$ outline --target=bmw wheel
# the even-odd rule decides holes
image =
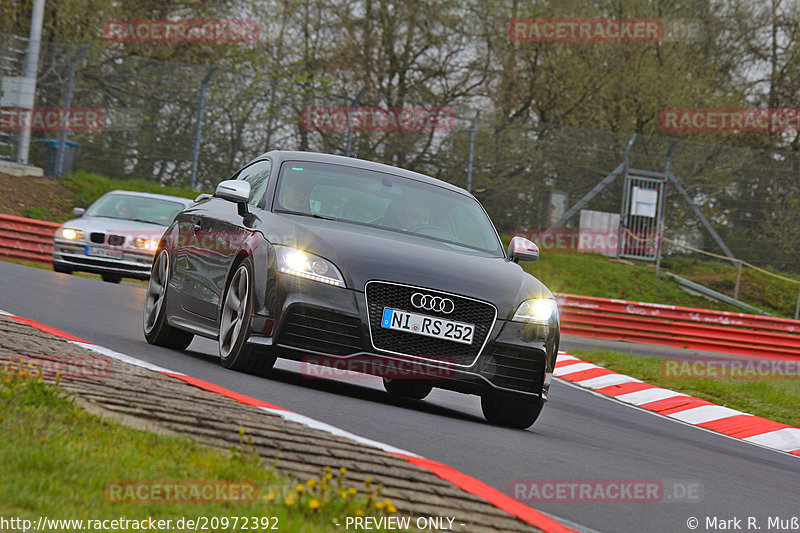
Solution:
[[[147,289],[143,311],[143,327],[146,340],[151,344],[179,350],[186,349],[193,339],[193,334],[180,330],[169,325],[166,321],[166,299],[170,268],[170,259],[168,251],[162,249],[155,259]]]
[[[267,371],[274,365],[276,357],[258,352],[254,347],[247,344],[250,320],[253,310],[253,271],[252,260],[248,257],[239,263],[230,279],[225,294],[220,321],[219,338],[219,348],[221,364],[226,368],[249,373],[262,373]]]

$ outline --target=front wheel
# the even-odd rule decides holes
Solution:
[[[267,354],[261,353],[247,343],[249,333],[248,329],[253,310],[253,288],[254,284],[252,260],[247,256],[236,268],[226,289],[220,322],[219,337],[219,349],[221,365],[227,368],[248,373],[260,374],[268,371],[274,365],[276,358]]]
[[[397,379],[383,378],[384,389],[389,393],[395,395],[413,399],[421,400],[428,396],[432,390],[433,386],[422,380],[404,379]]]
[[[170,326],[166,321],[166,305],[167,285],[169,277],[169,264],[170,260],[168,251],[163,249],[155,259],[147,289],[143,310],[143,329],[146,340],[151,344],[178,350],[185,350],[194,338],[192,334]]]
[[[118,274],[111,274],[103,273],[102,275],[101,273],[102,280],[105,282],[111,283],[118,284],[121,282],[122,276]]]
[[[481,405],[484,416],[488,422],[499,425],[523,429],[528,428],[534,424],[541,412],[544,402],[541,398],[531,399],[514,399],[500,398],[486,395],[481,397]]]

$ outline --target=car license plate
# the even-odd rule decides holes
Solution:
[[[474,336],[474,325],[472,324],[458,322],[384,307],[381,323],[382,328],[400,331],[467,344],[471,344]]]
[[[121,259],[123,255],[121,250],[116,250],[108,249],[100,247],[95,247],[87,246],[85,251],[86,255],[96,257],[110,258],[117,259]]]

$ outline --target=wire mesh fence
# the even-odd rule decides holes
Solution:
[[[80,46],[42,42],[35,106],[42,109],[63,107],[71,63],[76,64],[72,108],[98,110],[103,117],[100,128],[67,132],[68,139],[78,144],[73,168],[124,179],[149,179],[165,185],[187,185],[191,179],[193,157],[197,158],[196,187],[207,191],[254,156],[271,149],[297,149],[344,154],[349,143],[353,155],[426,173],[463,187],[467,185],[470,134],[474,125],[471,190],[487,209],[501,232],[547,228],[622,163],[631,135],[513,119],[485,105],[476,121],[477,104],[469,98],[441,109],[436,101],[405,101],[400,105],[411,113],[411,122],[403,124],[396,112],[384,126],[364,124],[364,113],[388,107],[380,95],[365,93],[359,101],[360,119],[350,124],[309,122],[310,112],[340,119],[359,91],[326,86],[325,80],[289,82],[270,78],[269,74],[164,62],[126,55],[117,50],[91,46],[77,61]],[[631,168],[663,172],[669,155],[669,168],[736,257],[763,268],[800,273],[796,251],[800,245],[800,166],[797,154],[768,152],[639,135],[627,159]],[[686,246],[719,254],[722,250],[674,188],[667,184],[664,202],[664,235],[676,244],[666,243],[664,254],[694,254]],[[21,76],[26,43],[24,38],[0,34],[0,73],[5,77]],[[618,178],[583,206],[588,210],[620,214],[623,180]],[[58,138],[58,130],[34,130],[30,162],[46,167],[48,140]],[[15,160],[17,132],[5,126],[0,133],[0,158]],[[205,99],[201,133],[197,129],[201,92]],[[576,229],[580,221],[578,212],[564,226]],[[425,120],[435,114],[446,117],[432,124]],[[9,109],[2,110],[7,125]]]

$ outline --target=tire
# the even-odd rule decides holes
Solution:
[[[177,350],[184,350],[191,342],[194,335],[169,325],[166,321],[166,302],[170,268],[170,258],[167,250],[161,250],[156,257],[153,265],[152,272],[148,285],[143,310],[143,329],[146,340],[151,344]]]
[[[71,274],[72,274],[73,270],[67,267],[57,264],[59,263],[54,263],[53,266],[53,270],[58,273]]]
[[[269,371],[274,365],[276,357],[247,344],[250,321],[253,311],[253,291],[254,281],[252,260],[247,257],[235,266],[224,294],[219,333],[219,345],[220,361],[223,367],[242,372],[261,375]]]
[[[481,405],[484,416],[488,422],[498,425],[522,429],[526,429],[532,426],[540,414],[544,404],[543,400],[539,398],[531,400],[515,400],[490,396],[481,396]]]
[[[105,282],[117,284],[121,282],[122,276],[118,274],[107,274],[103,273],[105,274],[101,274],[102,280]]]
[[[383,384],[386,391],[391,394],[417,400],[421,400],[428,396],[434,387],[423,380],[416,380],[383,378]]]

